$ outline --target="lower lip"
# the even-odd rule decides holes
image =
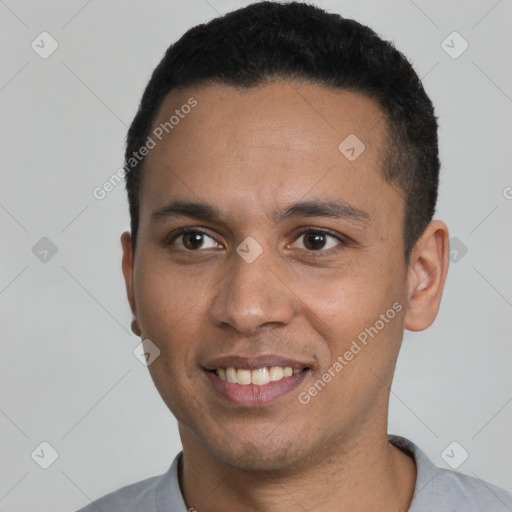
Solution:
[[[219,378],[215,372],[204,371],[217,392],[230,402],[239,406],[254,407],[268,404],[291,392],[299,386],[310,371],[309,369],[277,381],[272,381],[263,385],[253,385],[255,384],[242,385],[228,382]]]

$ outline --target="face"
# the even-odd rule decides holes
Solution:
[[[170,93],[163,104],[154,128],[168,121],[178,108],[183,116],[148,154],[140,199],[140,221],[135,262],[130,253],[129,235],[124,235],[124,268],[130,302],[142,338],[155,344],[161,353],[148,368],[162,398],[178,420],[184,446],[195,444],[231,466],[253,470],[291,467],[332,452],[386,426],[390,384],[403,333],[407,294],[407,268],[404,261],[402,233],[404,202],[401,192],[381,178],[386,127],[381,110],[373,101],[357,93],[331,90],[319,86],[278,81],[245,91],[217,84]],[[185,116],[180,108],[192,97],[198,102]]]

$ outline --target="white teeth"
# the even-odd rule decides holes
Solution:
[[[230,368],[226,368],[226,380],[231,383],[237,383],[237,372],[235,368],[229,367]]]
[[[237,378],[237,383],[243,385],[247,385],[251,384],[251,370],[243,369],[238,369],[236,374]]]
[[[270,382],[270,377],[269,373],[268,368],[264,367],[266,368],[262,368],[255,370],[254,369],[251,373],[251,380],[252,384],[258,385],[262,385],[266,384]]]
[[[272,381],[277,381],[301,372],[302,370],[289,367],[265,367],[253,370],[243,369],[239,369],[232,367],[220,368],[216,369],[216,373],[221,380],[226,380],[231,383],[237,383],[241,385],[247,385],[251,384],[258,385],[264,385]]]
[[[282,379],[284,375],[284,371],[282,367],[271,367],[270,370],[270,380],[273,381],[277,381]]]

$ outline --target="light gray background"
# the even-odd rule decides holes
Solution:
[[[0,364],[0,512],[71,511],[118,487],[165,471],[180,447],[175,421],[155,390],[147,370],[132,354],[140,340],[130,332],[130,316],[120,266],[119,234],[130,226],[123,184],[118,186],[100,202],[91,193],[121,167],[125,135],[150,74],[168,46],[190,27],[249,2],[215,0],[171,1],[0,1],[1,244],[0,260],[0,325],[2,341]],[[511,1],[337,1],[316,1],[317,5],[366,23],[398,46],[412,61],[436,107],[440,122],[442,173],[438,215],[469,250],[451,265],[440,314],[434,326],[423,333],[406,333],[392,390],[389,431],[414,440],[440,466],[449,467],[440,454],[454,440],[470,454],[459,470],[512,490],[512,371],[512,303],[511,240],[512,200],[506,200],[506,187],[512,186],[512,132]],[[49,32],[60,46],[48,59],[42,59],[30,46],[43,30]],[[455,30],[470,44],[468,50],[455,60],[444,51],[440,43]],[[53,445],[59,457],[48,469],[42,469],[30,456],[43,440]],[[42,237],[48,237],[58,248],[57,254],[42,263],[31,250]]]

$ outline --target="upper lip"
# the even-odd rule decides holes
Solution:
[[[310,366],[308,363],[285,357],[273,354],[266,355],[262,355],[246,357],[238,355],[229,355],[215,358],[208,360],[204,365],[205,370],[214,370],[218,368],[226,368],[230,367],[242,369],[257,369],[265,367],[289,367],[300,370]]]

